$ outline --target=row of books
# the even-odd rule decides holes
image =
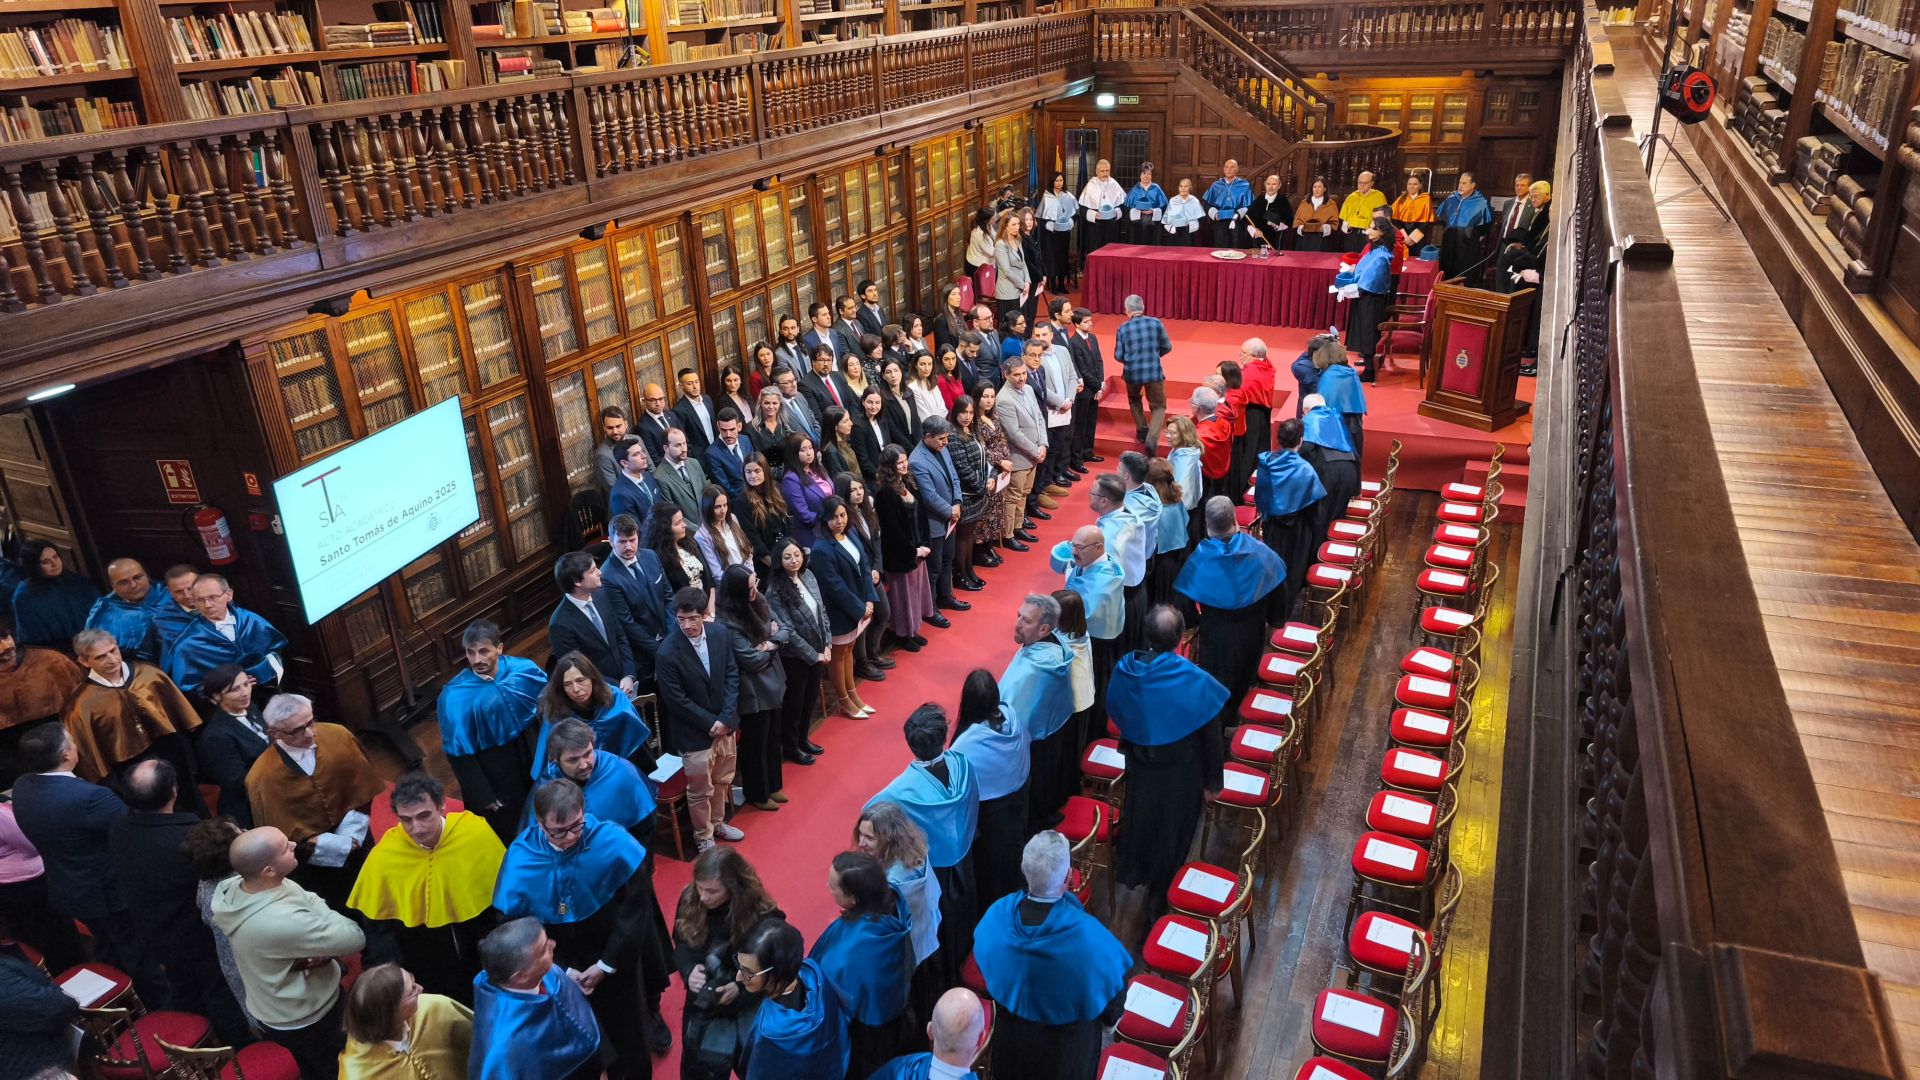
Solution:
[[[536,53],[530,49],[491,52],[487,55],[491,65],[487,70],[488,81],[499,82],[564,75],[565,69],[561,61]]]
[[[467,84],[466,62],[459,60],[439,60],[425,61],[397,60],[342,66],[335,72],[341,101],[425,93],[464,88]]]
[[[1920,0],[1839,0],[1837,16],[1841,21],[1863,25],[1897,42],[1905,43],[1913,41],[1920,26]]]
[[[192,15],[168,18],[170,54],[177,63],[315,51],[316,47],[304,17],[285,10],[266,12],[249,10],[244,12],[226,12],[215,15]]]
[[[395,20],[361,24],[329,24],[324,27],[324,39],[328,50],[337,50],[405,46],[415,44],[412,22]]]
[[[78,18],[63,18],[41,27],[23,27],[0,32],[0,78],[31,78],[36,76],[127,69],[131,64],[123,35],[118,27]]]
[[[139,126],[141,122],[137,109],[131,101],[115,101],[102,97],[81,97],[29,104],[23,98],[0,98],[0,143],[17,143],[65,135]]]
[[[914,12],[912,8],[902,6],[901,13],[903,22],[902,30],[923,31],[944,29],[958,27],[961,23],[962,12],[956,9],[950,9],[927,12]]]
[[[1762,60],[1771,64],[1790,79],[1798,72],[1806,37],[1803,29],[1778,18],[1769,20],[1760,55]]]
[[[182,88],[188,114],[191,119],[209,119],[214,117],[266,112],[275,108],[319,104],[326,100],[321,78],[317,73],[293,68],[284,68],[277,72],[267,72],[247,78],[222,82],[200,81],[183,83]]]
[[[1821,99],[1840,112],[1871,139],[1877,149],[1887,150],[1889,134],[1902,104],[1901,95],[1908,65],[1906,60],[1862,43],[1850,41],[1829,43],[1828,54],[1836,56],[1831,79],[1823,78],[1818,90]]]
[[[376,17],[387,22],[405,22],[411,26],[414,41],[421,43],[439,44],[447,41],[438,5],[434,0],[379,0],[373,4],[373,12]]]
[[[879,23],[870,21],[849,21],[836,24],[822,24],[809,27],[804,34],[804,41],[808,43],[821,44],[839,41],[856,40],[880,36]]]
[[[676,0],[671,12],[669,25],[682,25],[769,17],[778,13],[775,0]]]

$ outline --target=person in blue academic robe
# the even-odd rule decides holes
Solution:
[[[1096,686],[1101,692],[1118,656],[1119,644],[1125,625],[1124,571],[1106,548],[1104,535],[1095,525],[1085,525],[1076,531],[1071,540],[1054,548],[1053,569],[1064,573],[1064,586],[1080,596],[1085,613],[1091,648],[1092,670]],[[1104,710],[1096,703],[1095,714],[1103,714]],[[1065,558],[1060,558],[1065,547]]]
[[[828,890],[840,913],[818,936],[809,955],[820,967],[847,1020],[849,1051],[848,1077],[867,1076],[914,1042],[916,1024],[909,1003],[909,987],[915,965],[908,910],[903,896],[888,883],[886,871],[872,855],[850,850],[833,857]]]
[[[1149,612],[1143,631],[1143,648],[1120,659],[1108,689],[1109,714],[1120,732],[1121,751],[1127,759],[1127,799],[1132,808],[1152,807],[1152,813],[1131,813],[1120,822],[1115,843],[1115,880],[1124,886],[1145,885],[1148,919],[1157,917],[1174,873],[1187,856],[1207,793],[1220,791],[1224,754],[1222,727],[1217,717],[1230,700],[1228,688],[1216,676],[1175,652],[1185,625],[1176,609],[1162,605]],[[1253,550],[1272,558],[1270,552],[1249,540]]]
[[[1214,496],[1205,509],[1208,537],[1196,545],[1174,587],[1189,620],[1197,619],[1197,633],[1192,654],[1199,666],[1227,687],[1228,697],[1217,717],[1223,729],[1238,725],[1237,706],[1252,684],[1259,659],[1267,645],[1265,629],[1274,610],[1283,600],[1288,571],[1281,557],[1237,527],[1232,503],[1223,496]]]
[[[531,741],[539,702],[548,680],[538,665],[527,659],[504,654],[499,627],[482,619],[467,626],[462,639],[469,666],[449,680],[438,697],[437,712],[443,750],[467,806],[484,817],[504,842],[511,842],[519,832],[520,810],[528,799],[535,760]]]
[[[916,759],[897,777],[865,804],[869,807],[885,801],[898,805],[926,837],[928,863],[941,889],[941,949],[954,949],[947,955],[963,958],[979,909],[971,855],[980,811],[980,788],[972,764],[964,755],[947,749],[949,721],[943,708],[929,702],[912,712],[904,726],[906,743]]]
[[[526,1080],[533,1077],[555,1080],[593,1080],[601,1075],[601,1031],[588,999],[572,978],[553,962],[554,944],[535,919],[523,918],[503,924],[482,941],[480,949],[485,968],[474,980],[473,1032],[467,1074],[468,1080]]]
[[[221,577],[202,574],[194,585],[196,604],[200,609],[174,641],[166,661],[167,674],[181,687],[201,687],[208,672],[224,663],[238,664],[261,685],[276,684],[285,670],[279,655],[289,646],[286,637],[263,617],[231,603],[232,592]]]
[[[1484,194],[1479,191],[1472,174],[1461,173],[1457,190],[1445,199],[1435,213],[1435,224],[1442,229],[1440,261],[1440,272],[1442,280],[1451,280],[1469,271],[1483,260],[1486,235],[1494,220],[1492,209]]]
[[[648,748],[651,732],[629,698],[615,686],[603,683],[607,689],[606,704],[590,709],[567,709],[572,718],[579,719],[592,730],[596,747],[630,762],[648,772],[655,762]],[[547,760],[546,744],[557,718],[547,717],[539,723],[533,746],[534,773],[544,773]]]
[[[1280,559],[1284,567],[1282,586],[1268,615],[1270,623],[1282,623],[1290,618],[1307,571],[1317,551],[1322,535],[1314,533],[1315,511],[1328,492],[1310,463],[1299,452],[1305,426],[1298,418],[1288,418],[1276,427],[1277,448],[1260,455],[1255,464],[1255,505],[1262,518],[1262,540]]]
[[[1125,233],[1129,243],[1151,245],[1158,244],[1166,234],[1161,222],[1168,204],[1166,193],[1154,180],[1151,165],[1142,165],[1138,182],[1128,190],[1123,205],[1126,212]]]
[[[1377,216],[1366,230],[1370,245],[1353,269],[1336,275],[1335,287],[1353,285],[1357,291],[1350,301],[1347,317],[1347,346],[1349,351],[1361,357],[1366,366],[1365,381],[1373,382],[1377,374],[1375,355],[1382,323],[1386,320],[1394,295],[1392,260],[1395,247],[1391,222]],[[1324,375],[1320,389],[1323,395],[1327,392]]]
[[[644,865],[646,850],[619,826],[586,814],[581,788],[566,779],[543,784],[535,793],[535,823],[519,834],[508,847],[495,890],[494,905],[506,918],[529,916],[539,919],[554,942],[558,964],[584,973],[592,1007],[613,1050],[615,1076],[645,1076],[650,1070],[647,1030],[655,1025],[642,1011],[642,982],[641,950],[650,937],[646,921],[652,899],[652,878]]]
[[[156,664],[162,663],[162,640],[155,620],[165,615],[168,608],[179,610],[164,589],[154,587],[146,571],[136,560],[116,559],[107,564],[107,575],[112,591],[96,600],[85,617],[85,627],[105,630],[113,635],[125,655]],[[182,688],[191,691],[198,688]]]
[[[931,1010],[932,1018],[925,1027],[932,1051],[904,1055],[895,1058],[871,1074],[866,1080],[978,1080],[972,1066],[985,1048],[988,1032],[985,1010],[979,998],[969,989],[957,987],[945,992]]]
[[[1064,729],[1076,714],[1074,680],[1075,651],[1056,635],[1060,618],[1059,602],[1049,596],[1029,598],[1016,612],[1014,639],[1020,647],[998,679],[1000,702],[1020,721],[1037,747],[1046,747],[1045,741]],[[1030,783],[1025,833],[1029,834],[1056,816],[1060,808],[1057,790],[1035,790]]]
[[[1331,522],[1343,516],[1349,501],[1358,495],[1360,488],[1359,456],[1347,421],[1317,394],[1308,398],[1308,407],[1302,418],[1303,427],[1300,454],[1313,468],[1326,492],[1316,508],[1313,526],[1313,535],[1324,538]]]
[[[736,961],[744,990],[764,996],[745,1034],[740,1074],[747,1080],[844,1080],[850,1055],[846,1017],[821,965],[811,958],[803,959],[801,934],[782,919],[770,916],[752,927],[737,948]]]
[[[1019,852],[1027,833],[1032,738],[1019,716],[1001,700],[998,685],[989,671],[978,668],[967,676],[962,688],[957,728],[949,748],[965,756],[978,778],[981,802],[974,848],[974,869],[978,895],[985,904],[1019,887]]]
[[[1364,462],[1364,418],[1368,410],[1361,378],[1348,363],[1332,363],[1321,373],[1318,391],[1326,407],[1339,414],[1347,433],[1348,447],[1358,462]]]
[[[973,954],[992,1000],[999,1006],[991,1046],[993,1076],[1093,1080],[1098,1064],[1103,1024],[1117,1019],[1123,1006],[1125,981],[1133,962],[1126,948],[1065,889],[1072,856],[1065,838],[1049,829],[1031,838],[1022,856],[1027,888],[1002,898],[988,909],[974,934]]]
[[[1212,243],[1216,248],[1237,248],[1247,246],[1251,241],[1250,235],[1241,225],[1241,221],[1252,205],[1253,193],[1247,181],[1238,175],[1238,162],[1230,159],[1223,164],[1223,176],[1211,183],[1201,197],[1211,223]]]

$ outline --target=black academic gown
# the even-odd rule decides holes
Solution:
[[[555,947],[554,961],[558,966],[584,971],[605,957],[616,969],[588,997],[604,1037],[602,1054],[611,1046],[616,1063],[607,1071],[610,1078],[651,1076],[652,1068],[641,1008],[642,948],[651,946],[654,938],[645,927],[649,909],[657,910],[649,868],[643,865],[593,916],[571,923],[549,923],[544,926]]]
[[[1022,1019],[1005,1007],[995,1011],[994,1030],[989,1049],[994,1077],[1030,1077],[1051,1080],[1096,1080],[1105,1026],[1118,1020],[1124,1007],[1124,988],[1098,1017],[1079,1023],[1054,1025]],[[1045,922],[1050,907],[1023,899],[1017,912],[1023,925],[1035,926]]]
[[[1349,452],[1333,450],[1318,444],[1302,442],[1299,452],[1313,467],[1327,493],[1314,510],[1313,535],[1324,537],[1331,523],[1344,515],[1349,501],[1358,495],[1360,488],[1359,460]]]
[[[367,967],[388,961],[400,963],[415,976],[424,991],[449,997],[471,1007],[473,1003],[473,980],[480,970],[479,941],[499,923],[499,913],[490,908],[469,920],[440,927],[408,926],[398,920],[374,920],[367,922],[367,955],[364,962]]]
[[[1265,517],[1262,521],[1262,537],[1267,546],[1277,554],[1286,566],[1286,575],[1282,584],[1269,595],[1268,621],[1277,624],[1289,620],[1324,532],[1315,533],[1320,503],[1312,503],[1291,514]]]
[[[541,724],[537,721],[528,725],[517,738],[470,755],[448,755],[447,762],[470,809],[485,819],[505,844],[510,844],[522,829],[522,810],[530,793],[534,746]],[[483,809],[497,800],[500,808],[490,813]]]

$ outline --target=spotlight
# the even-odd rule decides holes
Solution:
[[[608,222],[597,222],[581,230],[579,234],[582,239],[590,241],[597,241],[604,238],[608,230]]]
[[[324,315],[338,318],[345,315],[350,308],[352,300],[352,293],[343,296],[331,297],[314,302],[307,310],[308,314]]]

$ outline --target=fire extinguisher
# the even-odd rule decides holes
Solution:
[[[211,565],[224,566],[236,562],[238,557],[230,527],[226,515],[214,508],[203,505],[191,513],[191,521]]]

